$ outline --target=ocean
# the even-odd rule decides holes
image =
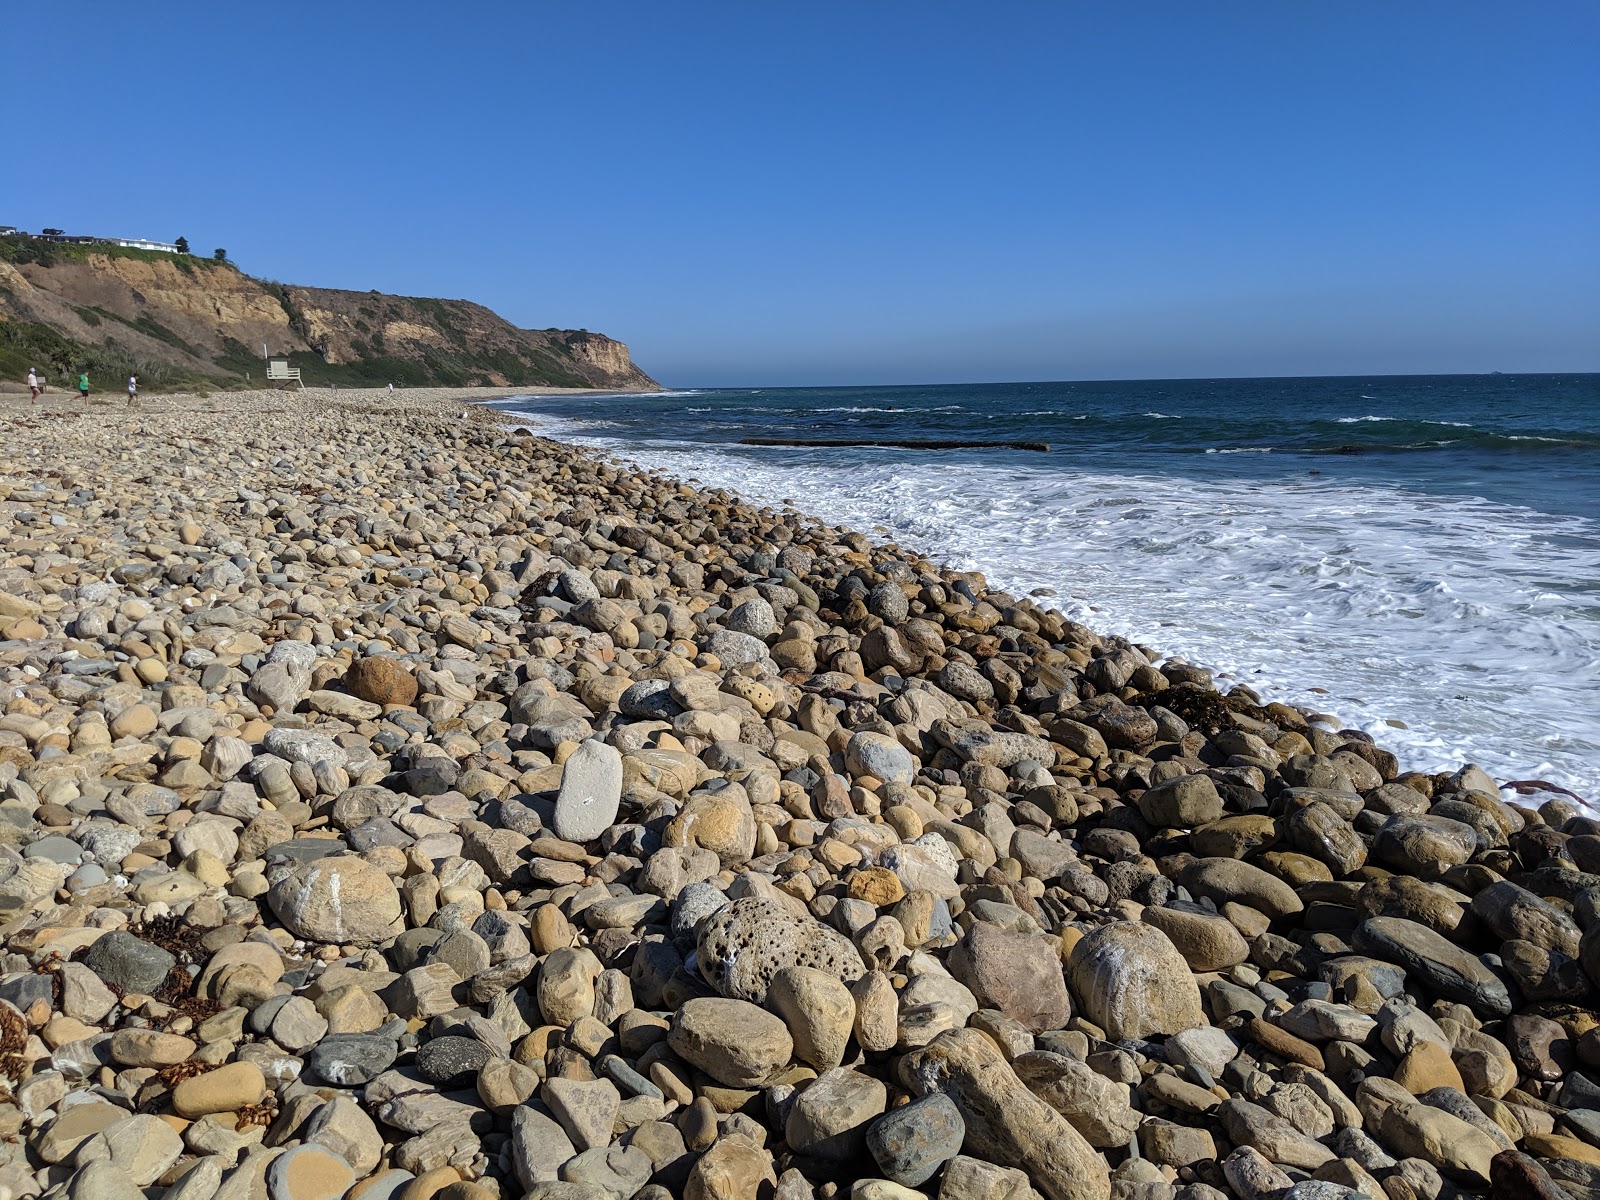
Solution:
[[[1500,780],[1546,779],[1600,804],[1600,375],[1493,375],[1088,382],[878,387],[686,390],[647,395],[519,398],[499,403],[550,436],[604,450],[631,462],[886,537],[1063,610],[1086,625],[1216,670],[1223,686],[1242,681],[1267,698],[1314,706],[1397,751],[1407,769],[1448,770],[1473,760]],[[741,446],[750,437],[843,440],[924,439],[1047,442],[1049,451]]]

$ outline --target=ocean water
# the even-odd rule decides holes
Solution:
[[[1408,768],[1443,771],[1474,760],[1501,780],[1545,779],[1600,803],[1600,375],[1458,376],[693,390],[648,395],[522,398],[501,403],[550,436],[602,449],[626,460],[889,537],[1016,593],[1035,592],[1089,626],[1217,670],[1223,683],[1243,681],[1267,697],[1317,707],[1396,750]],[[862,447],[782,448],[740,445],[749,437],[843,440],[922,439],[1048,442],[1048,452],[1000,449],[937,451]]]

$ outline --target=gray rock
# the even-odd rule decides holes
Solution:
[[[297,762],[313,766],[322,761],[340,769],[348,764],[349,756],[345,749],[327,735],[309,730],[278,727],[268,732],[262,744],[266,752],[291,763]]]
[[[965,1133],[965,1124],[955,1103],[943,1092],[933,1092],[882,1116],[867,1130],[867,1146],[884,1177],[904,1186],[915,1188],[932,1178],[945,1163],[960,1152]]]
[[[699,926],[697,946],[699,969],[704,978],[726,997],[764,1003],[770,982],[779,971],[792,966],[806,966],[828,971],[844,982],[860,978],[866,967],[852,941],[812,918],[797,916],[767,900],[746,897],[705,919]]]
[[[1577,923],[1568,915],[1533,893],[1507,880],[1500,880],[1477,892],[1471,903],[1471,911],[1502,940],[1521,940],[1572,957],[1578,955],[1582,935]]]
[[[716,656],[724,668],[759,662],[767,656],[767,648],[764,642],[759,638],[729,629],[720,629],[713,632],[705,641],[705,651]]]
[[[338,1086],[351,1087],[366,1084],[392,1066],[398,1055],[398,1046],[390,1038],[373,1034],[334,1034],[324,1037],[305,1057],[305,1072],[313,1079]]]
[[[1210,778],[1203,775],[1185,775],[1160,784],[1145,791],[1139,798],[1138,809],[1145,819],[1158,828],[1190,829],[1220,819],[1223,814],[1223,802]]]
[[[728,630],[763,640],[771,636],[777,629],[774,611],[771,604],[765,599],[758,597],[743,602],[730,611],[724,620],[724,625]]]
[[[870,775],[888,783],[912,784],[919,766],[914,756],[892,737],[876,732],[858,732],[851,736],[845,751],[846,768],[854,775]]]
[[[1444,998],[1459,1001],[1482,1013],[1502,1017],[1511,1014],[1512,1004],[1506,985],[1475,956],[1425,926],[1401,918],[1377,917],[1362,922],[1355,931],[1352,943],[1357,951],[1404,966],[1410,977]]]
[[[614,823],[620,806],[623,775],[621,755],[613,748],[597,740],[582,742],[564,764],[561,786],[553,819],[556,835],[565,840],[582,843],[594,840]]]
[[[1414,815],[1397,814],[1388,818],[1373,841],[1373,854],[1377,860],[1398,871],[1428,879],[1437,879],[1451,867],[1467,862],[1480,846],[1480,837],[1471,826],[1448,818],[1428,814]]]
[[[415,1065],[417,1072],[430,1082],[445,1088],[460,1088],[471,1086],[477,1074],[487,1062],[490,1056],[489,1048],[474,1038],[448,1035],[428,1041],[417,1052]]]
[[[126,992],[149,995],[158,988],[176,963],[176,958],[164,949],[122,930],[116,930],[103,935],[92,944],[83,961],[102,980]]]
[[[562,1126],[547,1112],[529,1105],[520,1105],[511,1112],[511,1158],[517,1177],[526,1188],[537,1183],[558,1180],[561,1167],[576,1156],[577,1152]]]

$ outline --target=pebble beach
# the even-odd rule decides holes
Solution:
[[[0,1200],[814,1200],[1588,1200],[1600,1191],[1600,823],[1558,790],[1511,794],[1473,764],[1425,775],[1337,717],[1216,685],[1205,664],[1175,661],[891,544],[542,438],[476,403],[496,393],[422,389],[119,398],[3,398],[0,486]]]

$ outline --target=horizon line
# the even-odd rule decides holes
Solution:
[[[668,391],[699,390],[739,390],[755,388],[769,388],[795,390],[817,389],[1006,386],[1108,383],[1257,382],[1267,380],[1469,378],[1600,375],[1600,368],[1585,370],[1551,370],[1420,372],[1385,372],[1317,373],[1313,374],[1128,376],[1066,379],[983,379],[881,383],[810,383],[806,384],[760,383],[718,384],[661,384],[662,389]]]

